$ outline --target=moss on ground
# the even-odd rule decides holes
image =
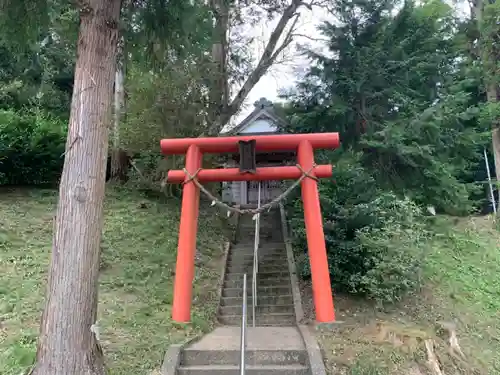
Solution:
[[[124,189],[108,188],[105,206],[105,223],[103,233],[99,304],[99,320],[100,334],[110,372],[114,375],[146,374],[159,366],[165,351],[171,343],[176,343],[210,330],[213,324],[217,305],[217,286],[219,279],[223,241],[219,221],[213,220],[214,212],[209,208],[201,211],[192,323],[184,325],[175,324],[171,319],[172,292],[175,266],[179,211],[178,201],[161,202]],[[34,358],[51,246],[53,218],[56,202],[56,192],[51,190],[36,190],[10,191],[2,190],[0,197],[0,375],[19,375],[32,365]]]

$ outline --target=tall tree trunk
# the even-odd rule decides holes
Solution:
[[[125,111],[125,91],[124,87],[125,71],[124,41],[122,36],[118,49],[116,69],[115,75],[114,94],[113,129],[112,134],[111,170],[111,179],[123,181],[127,178],[128,160],[125,151],[121,149],[120,142],[120,127]]]
[[[118,26],[121,0],[86,0],[79,2],[80,26],[74,88],[64,164],[59,191],[59,201],[55,220],[46,304],[42,319],[35,366],[31,374],[38,375],[98,375],[105,374],[103,354],[92,327],[96,322],[98,299],[98,281],[105,181],[105,174],[108,145],[108,129],[113,92]]]
[[[497,190],[500,190],[500,122],[498,118],[493,125],[492,134],[492,146],[494,159],[495,171],[495,180],[497,184]],[[497,213],[500,213],[500,198],[497,207]],[[495,102],[499,101],[495,97]]]
[[[473,17],[476,19],[480,33],[480,54],[483,66],[484,84],[486,89],[487,101],[492,107],[493,111],[498,111],[497,106],[500,94],[499,81],[500,83],[500,73],[498,69],[498,61],[500,57],[500,50],[496,42],[497,36],[500,31],[500,27],[497,20],[499,15],[495,1],[485,2],[481,0],[474,0],[471,8]],[[492,145],[495,169],[495,176],[497,183],[500,178],[500,119],[498,116],[492,120]],[[500,213],[500,201],[497,209]]]
[[[212,46],[212,61],[215,69],[212,86],[210,90],[209,122],[211,125],[210,129],[217,130],[213,133],[209,133],[209,135],[217,135],[218,131],[226,124],[220,124],[221,114],[225,112],[229,102],[229,79],[227,69],[228,38],[229,18],[229,2],[226,0],[211,0],[211,7],[214,14],[215,21],[214,34],[214,42]]]
[[[489,54],[485,53],[483,57],[483,62],[485,66],[489,67],[490,74],[485,74],[485,81],[487,101],[490,105],[495,106],[493,110],[497,110],[496,106],[498,105],[499,96],[500,92],[498,82],[500,78],[497,68],[499,55],[497,48],[492,47]],[[497,117],[492,120],[492,146],[495,170],[495,174],[494,178],[497,183],[497,190],[500,189],[498,182],[500,178],[500,118]],[[500,200],[497,207],[497,213],[500,213]],[[500,31],[500,27],[496,24],[496,28]]]

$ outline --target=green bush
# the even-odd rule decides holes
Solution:
[[[332,283],[337,291],[363,295],[381,302],[394,301],[418,286],[425,234],[422,213],[417,204],[406,198],[401,198],[390,192],[384,192],[377,188],[373,178],[360,166],[358,156],[352,155],[341,160],[335,167],[335,182],[323,182],[320,186],[324,227]],[[294,204],[290,207],[293,231],[297,249],[307,249],[301,200],[295,200]],[[299,268],[304,279],[310,277],[309,259],[304,256]]]
[[[62,170],[64,158],[66,124],[61,120],[41,114],[22,114],[12,111],[0,111],[0,185],[28,185],[57,184]]]
[[[365,207],[358,207],[358,212],[362,214],[365,210],[378,217],[376,224],[362,228],[356,231],[356,247],[354,253],[347,255],[351,258],[355,257],[363,260],[363,267],[355,273],[351,273],[349,280],[349,285],[352,291],[363,293],[376,300],[394,302],[407,292],[414,290],[419,286],[421,267],[423,260],[426,232],[420,217],[421,213],[419,208],[409,199],[401,200],[392,194],[386,193]]]

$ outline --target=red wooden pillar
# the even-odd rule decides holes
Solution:
[[[189,322],[191,313],[192,287],[194,276],[194,270],[196,246],[197,229],[199,210],[199,188],[191,181],[187,182],[188,176],[184,180],[186,182],[183,188],[181,215],[180,221],[176,269],[174,289],[172,317],[174,321],[181,322]],[[186,169],[193,176],[201,166],[202,162],[202,155],[197,145],[190,145],[186,154]]]
[[[319,322],[331,322],[335,321],[333,298],[331,287],[328,263],[324,235],[318,189],[316,180],[307,177],[301,181],[302,198],[304,207],[304,216],[311,270],[313,297],[316,314],[316,320]],[[314,152],[311,144],[307,139],[299,142],[297,160],[304,171],[308,171],[312,168],[314,161]],[[309,173],[315,177],[314,169]]]
[[[238,151],[238,141],[256,140],[256,150],[261,152],[298,150],[298,162],[305,171],[309,171],[314,163],[314,149],[333,149],[339,146],[339,133],[323,133],[321,134],[294,134],[236,137],[169,139],[160,140],[162,152],[167,155],[186,153],[186,168],[191,175],[195,174],[201,166],[202,153],[225,153]],[[179,183],[184,181],[178,248],[172,315],[173,320],[179,322],[188,322],[190,319],[197,227],[199,208],[199,190],[194,183],[188,180],[183,171],[168,171],[168,183]],[[317,182],[306,177],[301,183],[305,222],[312,274],[314,303],[318,322],[331,322],[335,319],[322,222]],[[238,169],[216,170],[203,170],[197,175],[199,182],[226,181],[256,181],[280,179],[295,179],[301,177],[301,172],[294,167],[258,168],[254,175],[240,174]],[[322,165],[310,173],[317,177],[331,177],[332,173],[331,165]]]

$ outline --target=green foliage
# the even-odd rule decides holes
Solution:
[[[344,148],[361,151],[360,163],[369,170],[376,183],[382,190],[391,191],[401,198],[407,196],[422,205],[432,205],[440,212],[452,214],[465,214],[481,205],[484,199],[483,186],[475,184],[478,170],[484,170],[482,151],[489,143],[488,128],[485,124],[483,104],[484,96],[480,89],[482,76],[479,69],[463,51],[463,36],[456,37],[457,23],[448,5],[439,0],[430,1],[418,6],[408,1],[397,13],[392,2],[371,1],[339,2],[335,12],[342,21],[341,25],[324,24],[321,30],[329,39],[330,55],[310,54],[314,63],[307,76],[292,95],[291,128],[293,132],[339,131]]]
[[[335,166],[335,182],[322,183],[320,190],[326,243],[331,274],[335,290],[364,295],[382,302],[397,300],[406,293],[415,289],[419,284],[419,274],[426,235],[422,222],[422,211],[409,199],[401,199],[389,192],[385,192],[377,186],[374,178],[359,163],[361,155],[344,155]],[[292,209],[292,224],[294,228],[303,228],[302,205],[300,200],[296,200]],[[298,248],[305,248],[305,231],[296,229],[293,231]],[[301,272],[303,277],[310,277],[309,261],[303,261]]]
[[[442,213],[465,215],[480,207],[485,199],[483,150],[489,143],[488,121],[495,116],[496,108],[484,105],[481,70],[466,50],[467,42],[449,5],[439,0],[428,1],[418,5],[409,1],[397,10],[395,2],[374,0],[336,2],[333,12],[339,22],[322,26],[321,31],[328,39],[329,54],[321,55],[311,52],[312,65],[307,75],[291,95],[292,105],[287,108],[292,132],[340,131],[343,148],[337,152],[319,154],[319,160],[334,164],[335,183],[321,184],[321,194],[325,233],[332,279],[337,289],[368,296],[379,301],[394,301],[418,286],[426,236],[422,209],[429,206]],[[298,206],[291,211],[297,242],[305,247],[302,217]],[[308,262],[304,262],[303,276],[309,277]]]
[[[57,183],[62,169],[66,135],[65,134],[66,123],[53,117],[39,113],[31,114],[21,114],[16,112],[0,110],[0,185],[26,185],[53,184]]]
[[[408,1],[393,17],[389,12],[395,12],[395,3],[388,1],[360,1],[336,1],[334,16],[341,21],[334,24],[326,23],[319,29],[329,39],[327,56],[310,51],[309,54],[313,61],[313,67],[306,78],[298,87],[299,103],[308,105],[310,111],[316,104],[328,111],[324,115],[330,116],[330,121],[343,136],[343,144],[352,145],[359,141],[362,134],[370,134],[384,128],[386,121],[423,109],[438,97],[438,85],[442,83],[444,73],[450,69],[454,44],[449,32],[454,25],[449,6],[439,1],[430,1],[419,7]]]
[[[20,50],[24,50],[26,46],[37,41],[41,34],[47,31],[50,21],[50,7],[66,2],[64,0],[0,0],[0,34],[8,40]]]
[[[483,57],[483,64],[486,81],[492,84],[499,84],[500,77],[498,73],[499,66],[498,57],[500,54],[499,44],[500,40],[499,28],[500,6],[498,2],[493,1],[484,3],[483,14],[479,28],[481,35],[481,53]]]
[[[21,110],[27,108],[36,108],[45,110],[59,116],[69,117],[69,106],[72,92],[74,63],[74,51],[68,45],[70,41],[53,36],[47,36],[39,45],[28,48],[21,52],[17,51],[11,42],[0,37],[0,108]]]
[[[193,64],[185,65],[183,60],[178,63],[172,63],[160,73],[144,72],[139,65],[134,66],[129,70],[128,85],[129,100],[127,106],[127,117],[121,128],[122,134],[122,144],[128,150],[135,152],[158,152],[158,140],[167,137],[195,137],[203,131],[203,112],[205,108],[201,94],[203,68]]]
[[[482,127],[486,128],[491,127],[491,125],[497,123],[500,116],[500,102],[487,102],[482,105],[481,108],[480,116],[479,120]]]
[[[126,0],[122,9],[122,20],[124,35],[126,40],[125,47],[130,53],[133,61],[148,65],[160,70],[178,58],[183,58],[209,49],[212,42],[212,31],[213,27],[212,16],[209,8],[205,2],[197,0],[191,1],[176,0],[172,1],[158,0],[151,0],[136,2]]]
[[[407,293],[416,290],[420,285],[424,251],[427,236],[421,221],[421,211],[410,199],[400,200],[395,196],[387,193],[381,195],[371,203],[358,206],[355,211],[355,215],[368,215],[376,219],[374,224],[358,230],[356,241],[357,245],[355,252],[364,262],[360,272],[350,274],[350,284],[353,291],[365,293],[375,300],[395,302]]]
[[[396,192],[401,196],[406,195],[423,205],[433,205],[438,211],[451,214],[462,215],[472,211],[475,204],[470,198],[477,193],[479,186],[474,183],[474,174],[482,162],[482,147],[488,143],[489,133],[478,126],[480,110],[477,106],[470,106],[470,96],[462,92],[446,94],[443,100],[413,117],[387,123],[384,129],[362,139],[360,145],[365,151],[362,160],[363,164],[373,170],[379,185]]]
[[[376,364],[372,363],[374,359],[364,356],[357,360],[349,370],[348,375],[385,375],[388,373],[387,370],[378,367]]]
[[[166,346],[183,342],[213,329],[218,303],[217,287],[220,276],[219,262],[213,261],[221,258],[224,239],[218,220],[213,220],[213,210],[199,210],[198,263],[193,283],[192,322],[180,325],[172,321],[172,286],[174,281],[180,208],[177,200],[167,201],[147,198],[133,190],[107,188],[104,209],[105,214],[101,246],[98,322],[109,373],[115,375],[148,374],[161,363]],[[0,335],[0,375],[16,375],[28,373],[35,357],[41,310],[45,299],[45,286],[52,242],[53,222],[57,200],[57,191],[17,189],[12,192],[3,191],[0,195],[0,277],[0,315],[5,328]]]

